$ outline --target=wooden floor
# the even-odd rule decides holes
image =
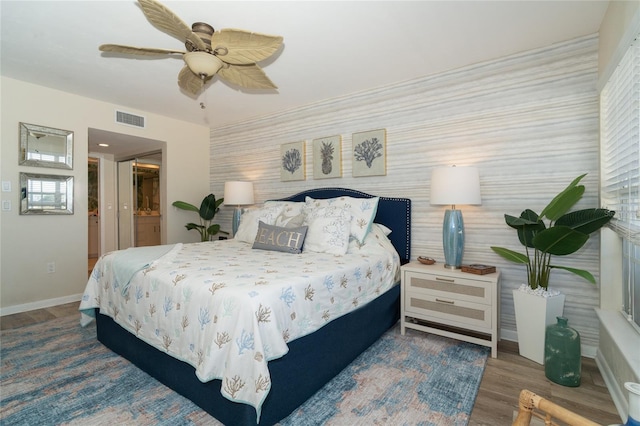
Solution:
[[[469,425],[510,425],[518,406],[518,398],[520,390],[527,389],[561,406],[602,425],[620,424],[621,420],[594,359],[582,358],[581,386],[575,388],[562,386],[549,381],[545,376],[543,366],[519,355],[517,343],[508,341],[500,341],[497,359],[489,358],[470,420]]]
[[[518,396],[521,389],[528,389],[566,408],[603,425],[609,425],[621,422],[604,382],[593,359],[583,358],[581,386],[576,388],[564,387],[551,382],[545,376],[543,366],[518,355],[516,342],[501,341],[499,346],[498,359],[489,358],[470,420],[469,425],[485,425],[489,426],[510,425],[518,406]],[[78,302],[43,309],[0,317],[0,329],[5,330],[71,315],[78,315]]]

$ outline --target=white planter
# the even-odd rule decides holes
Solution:
[[[513,293],[519,349],[519,354],[540,364],[544,364],[545,335],[547,325],[556,324],[556,316],[562,316],[565,299],[565,294],[560,294],[549,297],[543,297],[539,295],[516,289]]]

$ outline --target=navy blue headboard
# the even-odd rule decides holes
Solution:
[[[411,200],[406,198],[396,198],[380,197],[376,216],[374,222],[382,224],[393,230],[389,237],[400,257],[402,264],[408,263],[410,259],[411,235]],[[303,191],[294,195],[284,198],[278,199],[278,201],[293,201],[297,202],[304,201],[306,196],[317,199],[322,199],[333,198],[343,196],[350,196],[356,198],[370,198],[375,196],[355,190],[342,188],[318,188]]]

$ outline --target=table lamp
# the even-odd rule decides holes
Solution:
[[[434,169],[431,176],[430,201],[431,205],[451,205],[451,209],[445,211],[443,227],[443,245],[445,260],[445,268],[458,270],[461,266],[464,247],[464,226],[461,210],[456,209],[456,205],[464,204],[469,205],[477,205],[481,204],[480,186],[478,169],[474,167],[453,167],[443,167]]]
[[[232,232],[235,237],[236,232],[237,232],[240,220],[241,212],[240,206],[254,204],[253,182],[231,181],[225,183],[224,192],[224,204],[235,206],[232,225]]]

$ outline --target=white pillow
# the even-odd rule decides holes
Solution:
[[[384,234],[384,235],[388,237],[392,232],[392,230],[384,225],[379,223],[374,223],[374,225],[377,225],[381,229]]]
[[[371,227],[377,211],[379,197],[365,198],[357,198],[346,196],[328,199],[315,199],[308,197],[305,199],[307,206],[320,207],[335,206],[348,208],[352,216],[350,233],[358,242],[362,244]]]
[[[367,251],[375,246],[379,246],[385,248],[385,250],[392,252],[396,251],[388,236],[391,230],[382,224],[374,223],[371,228],[363,243],[360,243],[353,238],[350,239],[347,253],[356,253],[362,251]]]
[[[338,255],[342,255],[346,254],[348,248],[351,224],[351,214],[347,209],[332,206],[309,209],[306,214],[306,224],[308,228],[303,250],[305,252],[320,252]]]
[[[279,201],[266,201],[263,207],[270,207],[279,206],[283,208],[280,214],[276,217],[274,225],[281,227],[297,227],[301,226],[304,220],[303,213],[303,207],[305,206],[305,202]]]
[[[254,208],[248,209],[242,214],[237,232],[234,236],[235,240],[241,241],[253,244],[257,234],[259,222],[261,221],[269,225],[274,225],[276,218],[282,210],[282,206],[272,206],[270,207]]]

